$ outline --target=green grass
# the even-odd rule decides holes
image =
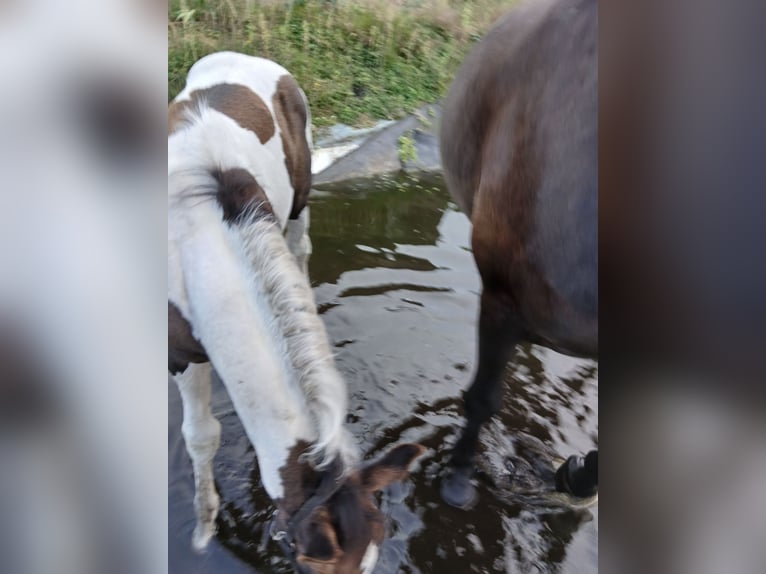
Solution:
[[[410,131],[400,137],[398,141],[398,150],[399,158],[402,163],[417,161],[417,149],[411,131]]]
[[[291,71],[307,94],[316,127],[340,122],[362,127],[378,119],[397,119],[424,103],[436,101],[444,95],[459,65],[472,45],[515,0],[295,0],[291,2],[240,0],[172,0],[169,4],[169,94],[171,99],[182,89],[188,69],[198,58],[215,51],[228,49],[273,59]]]

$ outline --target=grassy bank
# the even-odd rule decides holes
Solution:
[[[374,120],[399,118],[425,102],[432,102],[443,96],[458,66],[471,46],[515,0],[296,0],[292,1],[254,0],[171,0],[169,4],[169,94],[172,98],[182,89],[187,71],[196,60],[211,52],[227,49],[270,58],[290,70],[307,93],[316,126],[324,126],[339,122],[363,126]]]

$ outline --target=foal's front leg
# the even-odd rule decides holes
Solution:
[[[291,219],[287,221],[286,228],[286,239],[289,250],[295,257],[301,270],[308,276],[308,261],[309,257],[312,252],[312,244],[308,233],[310,223],[309,208],[307,205],[300,213],[297,219]]]
[[[192,460],[195,479],[195,509],[197,521],[193,536],[193,546],[198,552],[204,549],[215,532],[215,521],[220,505],[220,498],[215,488],[212,463],[220,443],[221,425],[212,415],[210,404],[212,368],[210,363],[190,364],[185,371],[175,377],[182,398],[184,415],[182,430],[187,450]]]

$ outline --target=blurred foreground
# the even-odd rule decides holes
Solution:
[[[600,104],[599,205],[601,346],[600,374],[602,570],[609,573],[741,573],[766,571],[766,498],[762,486],[766,480],[766,429],[764,407],[766,372],[766,272],[764,216],[766,212],[766,113],[766,69],[763,65],[762,3],[746,1],[682,0],[637,3],[624,0],[600,4]]]
[[[166,418],[164,313],[165,271],[164,147],[166,50],[165,9],[156,3],[121,0],[26,0],[0,3],[0,175],[0,535],[0,571],[16,574],[131,572],[166,572]]]

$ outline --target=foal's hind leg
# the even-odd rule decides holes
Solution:
[[[213,416],[210,406],[212,368],[210,363],[203,364],[190,364],[184,372],[175,377],[182,398],[184,415],[182,430],[188,452],[193,464],[195,483],[195,509],[197,521],[193,536],[193,547],[199,551],[204,549],[215,532],[215,521],[221,501],[215,488],[212,462],[220,443],[221,425]]]
[[[309,208],[307,205],[300,213],[297,219],[287,221],[286,228],[286,239],[288,247],[295,257],[301,270],[308,276],[308,259],[312,251],[312,244],[308,233],[310,221],[309,212]]]
[[[442,483],[441,492],[445,501],[454,506],[464,508],[470,507],[476,500],[476,488],[471,482],[481,426],[501,409],[503,397],[503,376],[505,367],[513,355],[521,334],[512,312],[504,297],[490,292],[485,288],[482,294],[479,322],[478,361],[477,370],[473,381],[464,395],[464,403],[466,419],[465,427],[452,453],[449,474]]]

